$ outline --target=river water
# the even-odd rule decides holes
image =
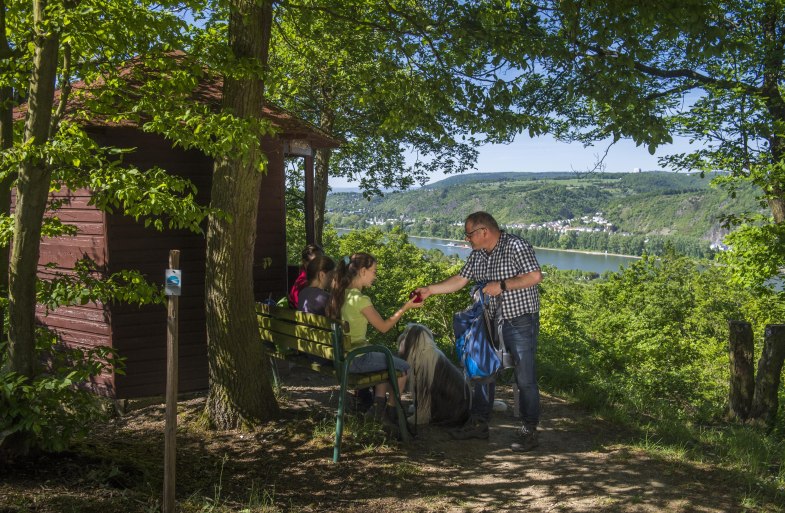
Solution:
[[[535,252],[540,265],[551,265],[563,270],[580,270],[601,273],[608,271],[617,271],[638,259],[637,257],[589,253],[542,248],[535,248]],[[437,249],[448,255],[457,255],[462,259],[466,259],[472,250],[465,243],[445,239],[418,237],[409,236],[409,241],[414,245],[422,249]],[[349,230],[343,229],[338,229],[339,234],[344,233]]]

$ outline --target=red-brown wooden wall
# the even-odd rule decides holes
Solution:
[[[87,256],[95,260],[102,270],[111,273],[124,269],[138,269],[154,282],[163,283],[169,250],[180,249],[180,265],[183,275],[183,294],[180,299],[179,350],[179,390],[186,393],[207,388],[207,365],[204,296],[205,236],[183,230],[167,230],[160,232],[126,216],[104,213],[89,205],[89,191],[64,191],[70,200],[56,213],[62,221],[77,225],[80,231],[78,236],[46,239],[42,242],[39,273],[44,278],[55,272],[68,272],[77,259]],[[130,398],[164,394],[166,374],[166,307],[140,307],[125,305],[91,305],[62,308],[48,314],[39,306],[38,317],[40,322],[57,332],[66,343],[83,347],[106,345],[114,347],[126,360],[125,375],[107,376],[98,384],[106,393],[118,398]],[[254,291],[257,299],[263,299],[271,293],[279,298],[287,291],[283,143],[276,139],[263,141],[269,164],[260,199],[255,250]],[[209,198],[213,162],[199,152],[174,149],[164,138],[129,128],[94,128],[91,133],[100,144],[138,148],[123,160],[145,170],[156,165],[192,180],[198,188],[200,201],[206,204]],[[58,264],[54,271],[42,267],[50,261]]]

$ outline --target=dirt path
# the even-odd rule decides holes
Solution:
[[[282,418],[251,433],[202,431],[194,421],[204,409],[203,397],[180,402],[178,415],[177,488],[178,511],[185,513],[264,512],[522,512],[694,512],[783,511],[781,506],[750,492],[736,474],[712,467],[665,460],[631,448],[628,442],[636,437],[557,398],[544,396],[540,447],[528,454],[513,453],[509,449],[517,423],[510,410],[494,415],[489,441],[453,441],[442,428],[420,427],[417,439],[409,444],[389,443],[373,424],[363,424],[354,416],[348,423],[341,462],[331,463],[336,389],[316,375],[293,373],[285,378]],[[156,404],[136,409],[96,429],[77,451],[57,456],[48,456],[0,469],[0,513],[139,512],[160,511],[162,480],[164,406]],[[510,388],[499,386],[496,397],[512,405]]]
[[[490,440],[453,441],[443,429],[435,427],[420,427],[417,439],[390,455],[397,465],[413,467],[397,489],[398,501],[389,501],[380,496],[376,504],[372,498],[364,506],[374,505],[373,510],[406,511],[451,511],[495,512],[506,511],[553,512],[609,511],[628,512],[715,512],[746,511],[741,505],[747,491],[731,473],[716,469],[655,459],[626,445],[632,435],[595,418],[573,405],[548,395],[543,397],[543,418],[541,423],[540,447],[530,453],[514,453],[508,449],[515,437],[515,428],[518,424],[510,408],[505,413],[496,413],[492,421]],[[357,452],[350,444],[339,467],[369,464],[367,455]],[[290,387],[292,402],[313,400],[313,389]],[[512,406],[511,389],[499,386],[496,396]]]

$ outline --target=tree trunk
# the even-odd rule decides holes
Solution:
[[[751,324],[743,321],[730,321],[730,342],[729,346],[730,360],[730,380],[729,411],[730,417],[743,421],[747,419],[754,394],[754,342]]]
[[[314,205],[315,243],[321,246],[323,245],[323,235],[325,223],[326,200],[329,184],[329,165],[332,153],[332,149],[328,148],[317,149],[315,161],[314,198]],[[320,117],[320,128],[331,134],[334,127],[335,113],[325,107]]]
[[[785,354],[785,324],[766,325],[763,350],[758,365],[753,402],[750,413],[750,418],[764,423],[768,426],[772,426],[776,418],[778,407],[778,393]]]
[[[15,215],[13,247],[10,260],[9,301],[9,360],[11,369],[24,376],[33,376],[34,370],[36,279],[40,245],[41,226],[50,186],[51,169],[41,160],[27,160],[20,168],[17,186],[17,199]],[[34,4],[34,23],[37,36],[28,102],[29,107],[24,134],[25,145],[42,146],[49,137],[58,60],[59,34],[50,27],[44,27],[46,0],[36,0]]]
[[[328,148],[321,148],[316,151],[315,166],[314,193],[314,207],[315,243],[322,247],[323,243],[323,237],[325,222],[326,198],[328,190],[329,170],[329,162],[331,157],[332,149]]]
[[[208,419],[218,429],[230,429],[253,425],[277,415],[278,409],[270,381],[270,368],[260,346],[253,291],[253,266],[259,196],[263,177],[256,164],[260,155],[244,158],[238,154],[215,160],[211,204],[230,216],[229,220],[211,216],[208,222],[206,274],[206,305],[210,388],[206,408]],[[230,3],[229,38],[232,52],[236,58],[255,58],[266,66],[272,19],[272,1],[234,0]],[[227,78],[224,85],[224,108],[241,118],[261,118],[264,90],[261,78]]]
[[[13,145],[13,90],[10,86],[0,87],[0,150],[10,149]],[[8,270],[9,266],[10,246],[0,247],[0,296],[6,297],[8,292],[9,278]],[[6,9],[4,0],[0,0],[0,58],[9,60],[13,58],[11,49],[6,36],[6,26],[5,19]],[[11,187],[14,178],[10,176],[0,182],[0,214],[10,214]],[[0,328],[0,340],[6,339],[4,330]],[[0,309],[0,318],[5,318],[4,309]]]
[[[766,107],[773,121],[772,126],[776,127],[785,122],[785,100],[781,95],[780,81],[782,70],[782,64],[785,59],[785,48],[780,34],[782,30],[782,9],[780,3],[775,1],[768,1],[763,4],[764,11],[762,21],[764,53],[762,90]],[[771,180],[769,184],[770,188],[767,199],[775,224],[785,223],[785,195],[782,181]],[[785,140],[782,136],[780,130],[774,129],[768,138],[773,164],[781,163],[785,155]]]

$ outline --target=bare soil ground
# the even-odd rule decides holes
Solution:
[[[177,495],[179,512],[267,511],[318,512],[582,512],[586,511],[633,512],[693,512],[782,511],[782,505],[749,488],[735,472],[707,465],[670,461],[633,448],[629,443],[635,436],[556,397],[544,395],[540,447],[531,453],[514,453],[509,450],[517,423],[510,410],[494,415],[489,441],[453,441],[441,427],[419,427],[417,439],[407,445],[388,441],[380,432],[357,419],[348,423],[341,463],[331,463],[336,389],[320,377],[295,371],[286,379],[281,418],[251,433],[202,431],[194,426],[204,404],[202,397],[179,403]],[[162,485],[164,406],[156,404],[135,409],[96,428],[89,438],[70,453],[43,456],[0,469],[0,513],[121,512],[159,512]],[[512,406],[511,389],[499,386],[496,396]]]

